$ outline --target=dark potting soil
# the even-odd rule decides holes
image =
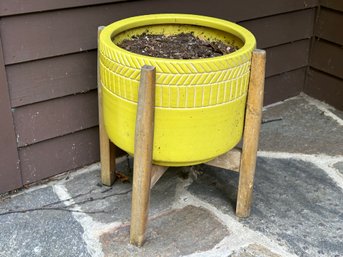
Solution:
[[[145,33],[140,35],[131,37],[133,38],[123,40],[118,46],[132,52],[143,55],[162,58],[177,59],[194,59],[214,57],[220,56],[231,53],[237,50],[234,46],[229,45],[220,41],[208,41],[200,39],[191,33],[183,33],[171,36],[148,34]]]

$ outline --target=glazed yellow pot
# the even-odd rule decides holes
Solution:
[[[180,14],[158,14],[133,17],[110,24],[103,29],[99,38],[99,59],[100,79],[102,87],[104,121],[105,127],[111,141],[118,146],[133,156],[134,150],[134,141],[138,91],[140,76],[140,68],[144,65],[156,66],[156,87],[155,120],[153,155],[153,162],[160,165],[171,166],[186,166],[206,162],[230,150],[240,141],[242,134],[252,51],[255,47],[255,38],[249,31],[238,25],[224,20],[204,16]],[[117,46],[122,40],[144,33],[172,35],[191,32],[200,38],[208,40],[220,40],[235,46],[240,49],[233,53],[218,57],[190,60],[181,60],[157,58],[140,55],[125,50]]]

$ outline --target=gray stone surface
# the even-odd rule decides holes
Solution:
[[[175,210],[171,212],[165,213],[149,221],[147,233],[147,238],[143,248],[138,248],[128,244],[129,240],[129,226],[122,227],[112,232],[103,235],[101,238],[105,255],[109,257],[128,257],[132,256],[149,257],[155,256],[166,257],[175,257],[190,254],[197,251],[204,251],[212,249],[218,243],[227,235],[229,235],[229,231],[208,211],[201,208],[188,206],[180,210]]]
[[[109,223],[117,221],[127,222],[130,218],[131,212],[132,174],[127,171],[126,161],[120,165],[118,170],[129,176],[130,183],[124,183],[119,180],[116,181],[112,187],[108,187],[101,185],[100,170],[98,170],[76,176],[65,184],[66,187],[71,196],[75,198],[75,202],[80,204],[83,211],[88,212],[97,212],[89,215],[95,220],[105,223]],[[181,179],[177,168],[170,168],[157,183],[154,187],[151,193],[150,204],[150,216],[169,208],[173,203],[177,182]]]
[[[96,212],[89,215],[96,221],[99,221],[105,223],[109,223],[121,220],[126,220],[130,218],[131,183],[123,183],[118,180],[112,187],[106,187],[101,184],[100,174],[100,170],[96,170],[88,173],[81,174],[68,181],[65,185],[69,193],[74,199],[75,202],[81,207],[82,211],[89,212]]]
[[[343,176],[343,161],[339,162],[338,162],[333,165],[334,168],[337,169]]]
[[[5,215],[3,214],[11,210],[14,211],[38,208],[53,202],[59,201],[59,199],[53,191],[51,187],[47,187],[18,195],[12,198],[7,199],[0,203],[0,257],[24,257],[39,256],[61,256],[65,257],[86,256],[90,256],[87,251],[86,246],[82,238],[83,228],[76,221],[70,212],[55,210],[43,210]]]
[[[263,246],[256,244],[252,244],[248,246],[238,250],[228,256],[231,257],[281,257],[280,255],[273,252],[267,248]]]
[[[269,108],[263,113],[263,119],[267,120],[281,117],[283,120],[262,124],[260,144],[259,149],[265,151],[296,152],[308,154],[323,153],[330,155],[338,155],[342,154],[343,136],[343,127],[338,124],[335,120],[323,114],[323,112],[313,105],[309,104],[306,100],[297,98],[285,102],[285,103]]]
[[[202,165],[198,167],[200,168],[201,172],[188,188],[188,191],[200,198],[210,203],[220,210],[224,213],[228,213],[234,216],[234,211],[236,203],[237,194],[238,176],[237,172],[230,171],[206,165]]]
[[[336,108],[332,108],[331,110],[330,108],[330,111],[340,118],[343,119],[343,111],[335,109]]]
[[[252,213],[250,217],[240,221],[251,229],[261,232],[281,244],[288,246],[290,251],[300,256],[340,256],[343,252],[343,197],[342,190],[327,176],[325,172],[310,163],[294,160],[258,158]],[[227,214],[234,216],[233,207],[236,196],[238,174],[206,166],[204,174],[191,184],[188,189],[191,193],[212,204]]]

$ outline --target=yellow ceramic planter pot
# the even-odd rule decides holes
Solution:
[[[140,70],[143,65],[151,65],[156,67],[155,131],[154,135],[153,160],[155,164],[170,166],[179,166],[190,165],[205,162],[228,151],[238,143],[242,135],[246,99],[250,68],[250,61],[252,52],[255,47],[255,38],[251,33],[242,27],[224,20],[203,16],[179,14],[159,14],[134,17],[122,20],[106,26],[100,34],[99,43],[99,58],[100,78],[103,89],[103,108],[105,128],[112,142],[129,153],[134,154],[134,142],[135,126]],[[221,40],[239,48],[235,53],[218,57],[192,60],[180,60],[149,57],[129,52],[117,46],[118,41],[143,33],[172,35],[184,32],[192,32],[200,38],[211,40]]]

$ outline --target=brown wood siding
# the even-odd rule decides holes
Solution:
[[[253,0],[246,0],[243,2],[236,4],[231,4],[228,6],[228,1],[222,0],[212,0],[209,7],[209,2],[206,0],[198,0],[195,5],[193,0],[184,0],[181,2],[169,0],[144,0],[144,3],[135,2],[130,6],[135,6],[139,9],[142,8],[157,12],[178,12],[191,13],[197,10],[204,10],[207,12],[216,12],[220,11],[215,9],[221,9],[221,14],[230,12],[237,13],[240,15],[246,15],[247,18],[254,18],[262,16],[258,13],[264,14],[264,16],[280,13],[317,6],[317,0],[306,0],[302,1],[294,0],[280,0],[276,1],[264,0],[257,1]],[[1,0],[0,5],[0,17],[3,16],[28,13],[62,9],[73,7],[77,7],[94,5],[117,2],[122,1],[123,0],[40,0]],[[231,7],[228,9],[224,8],[215,8],[216,6],[221,7]]]
[[[22,148],[20,148],[19,152],[21,168],[23,177],[24,184],[34,182],[62,172],[96,162],[99,160],[98,128],[87,129],[73,134],[69,134],[62,137],[59,137]]]
[[[342,12],[328,9],[324,8],[321,8],[320,11],[318,24],[316,26],[315,32],[315,36],[340,45],[343,45],[343,35],[342,31],[343,17]]]
[[[267,78],[265,82],[265,86],[264,105],[268,105],[297,95],[303,90],[303,86],[305,79],[306,71],[306,67],[290,71]]]
[[[45,140],[61,136],[98,125],[97,93],[96,89],[87,93],[83,94],[72,95],[67,97],[54,99],[50,101],[39,102],[39,103],[28,105],[15,109],[14,114],[14,119],[16,126],[18,145],[20,147],[36,143]]]
[[[341,46],[325,41],[321,40],[315,40],[312,51],[311,56],[311,66],[317,69],[325,72],[333,76],[343,79],[343,51]]]
[[[338,77],[331,76],[318,70],[311,69],[308,74],[308,83],[306,89],[306,93],[313,97],[326,102],[338,109],[343,110],[343,84],[342,79],[336,78]]]
[[[247,21],[239,22],[239,24],[245,27],[251,31],[255,36],[257,40],[257,48],[266,48],[300,40],[306,38],[310,38],[313,34],[313,23],[315,15],[315,9],[313,8],[311,9],[302,10],[289,13],[283,14],[261,18]]]
[[[251,30],[256,36],[259,48],[267,49],[267,73],[265,99],[265,105],[299,94],[302,90],[309,53],[310,39],[313,34],[313,25],[317,0],[282,0],[278,1],[268,0],[244,0],[233,4],[225,0],[200,0],[195,2],[191,0],[178,1],[170,0],[111,1],[107,0],[72,0],[68,1],[36,0],[3,0],[0,4],[0,33],[3,38],[4,57],[15,126],[17,133],[19,154],[24,183],[28,183],[97,161],[99,157],[98,149],[96,91],[96,43],[97,27],[127,17],[141,14],[166,12],[203,14],[237,22]]]
[[[6,70],[8,78],[8,82],[11,86],[10,91],[12,107],[16,107],[42,101],[64,96],[88,91],[96,88],[96,50],[88,52],[84,52],[28,62],[7,66]]]
[[[324,7],[339,11],[343,12],[343,1],[341,0],[320,0],[320,5]]]
[[[0,193],[3,193],[15,188],[21,187],[22,183],[20,171],[19,166],[19,161],[17,149],[16,140],[12,115],[11,110],[10,101],[8,91],[8,87],[3,58],[2,46],[0,37]]]
[[[267,49],[267,56],[266,75],[267,77],[271,76],[292,70],[307,66],[308,64],[308,55],[309,53],[310,39],[303,40],[294,42]]]
[[[308,94],[312,96],[328,103],[339,109],[343,110],[343,61],[343,35],[342,31],[343,19],[343,1],[331,0],[321,0],[320,2],[321,6],[316,20],[314,37],[311,50],[310,59],[310,67],[304,90]]]
[[[124,1],[126,0],[56,0],[1,0],[0,5],[0,16],[6,16],[18,14],[22,14],[35,12],[39,12],[51,10],[55,10],[68,8],[94,5]]]

